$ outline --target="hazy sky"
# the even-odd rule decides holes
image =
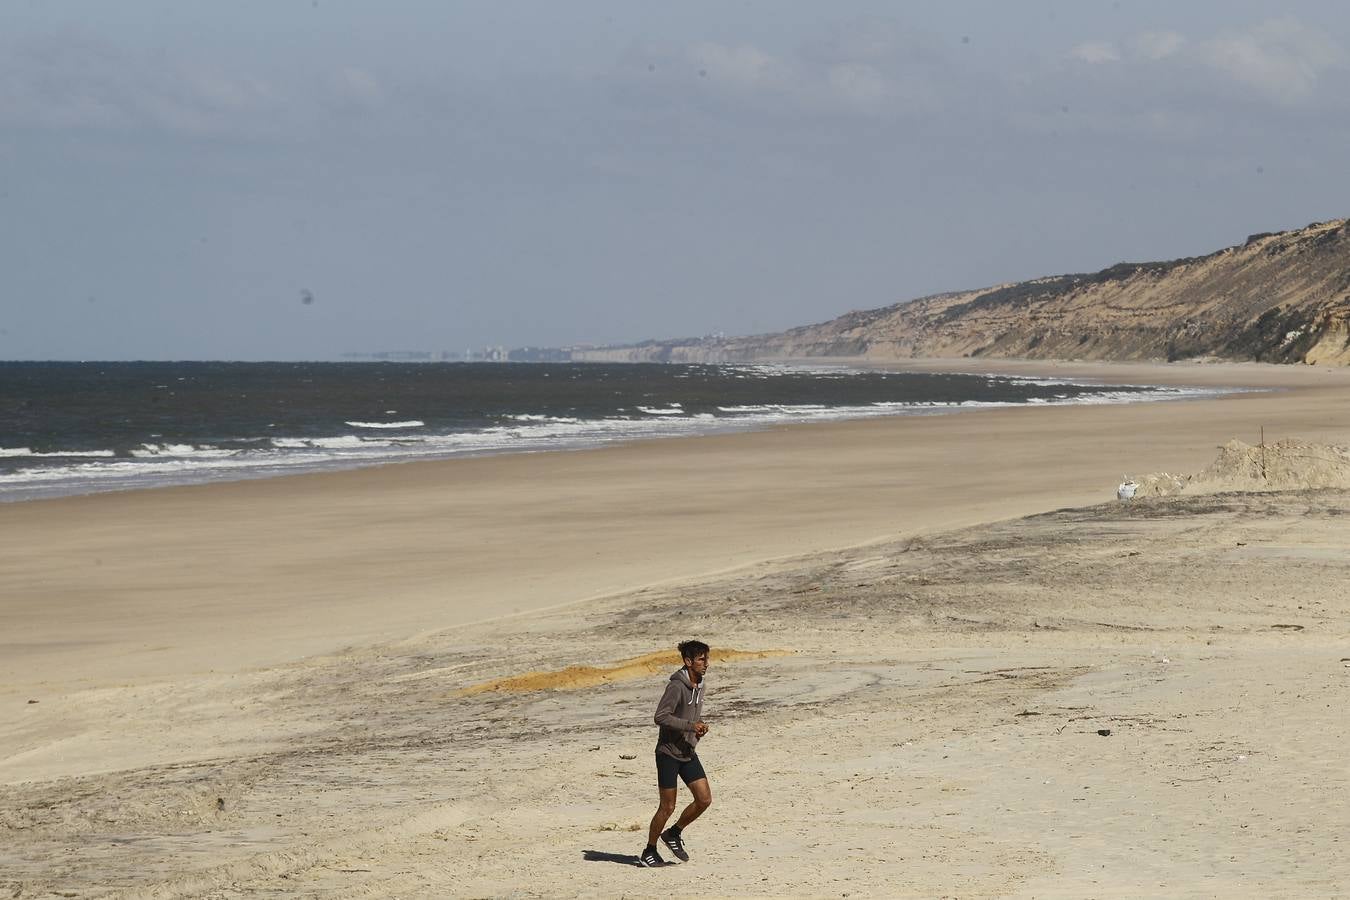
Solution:
[[[1327,2],[808,2],[336,0],[4,0],[0,54],[0,358],[129,359],[325,359],[350,351],[591,342],[770,331],[931,293],[1214,250],[1251,234],[1350,215],[1350,5]]]

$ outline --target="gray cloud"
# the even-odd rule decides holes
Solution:
[[[387,103],[387,91],[380,81],[368,70],[355,66],[346,66],[331,74],[329,82],[333,96],[339,103],[362,109],[378,109]]]
[[[285,105],[285,100],[274,84],[250,74],[231,74],[208,65],[173,59],[164,54],[129,53],[112,44],[85,36],[66,34],[10,44],[0,74],[0,117],[11,124],[55,128],[151,128],[196,136],[227,133],[267,119]]]
[[[1186,47],[1186,37],[1175,31],[1151,31],[1141,33],[1135,36],[1131,42],[1132,50],[1136,57],[1154,61],[1165,59],[1176,55]]]
[[[91,35],[70,31],[9,41],[0,59],[0,122],[15,126],[61,129],[144,130],[192,138],[240,137],[265,138],[303,133],[328,112],[377,109],[384,103],[385,91],[374,75],[359,66],[341,66],[313,77],[287,79],[217,59],[189,58],[166,51],[135,51]]]
[[[1324,75],[1345,65],[1346,55],[1344,49],[1326,35],[1290,18],[1267,21],[1246,30],[1228,32],[1200,43],[1196,49],[1198,58],[1210,67],[1280,103],[1296,103],[1308,99],[1318,87]]]
[[[845,116],[894,128],[921,123],[935,137],[986,135],[998,127],[1055,133],[1090,132],[1121,137],[1188,141],[1243,125],[1235,108],[1253,101],[1291,109],[1311,102],[1346,56],[1333,39],[1293,19],[1271,20],[1197,39],[1167,28],[1077,42],[1061,59],[1029,57],[994,69],[970,65],[978,56],[958,57],[955,43],[885,18],[834,24],[792,46],[777,48],[746,42],[698,41],[686,47],[645,48],[633,56],[650,75],[634,99],[682,116],[702,113],[719,128],[732,116],[765,117],[764,125],[803,135],[819,117]],[[700,106],[691,96],[715,105]],[[748,128],[752,118],[733,127]]]
[[[1194,42],[1174,30],[1137,33],[1126,42],[1132,51],[1125,55],[1113,41],[1089,40],[1072,47],[1068,55],[1072,60],[1094,66],[1166,66],[1171,77],[1196,79],[1206,74],[1219,77],[1215,88],[1236,85],[1262,99],[1282,105],[1295,105],[1311,99],[1328,73],[1345,67],[1347,52],[1330,37],[1289,17],[1265,21],[1246,28],[1234,29]]]
[[[1069,54],[1071,58],[1093,65],[1107,63],[1120,62],[1121,54],[1114,44],[1104,41],[1086,41],[1072,48]]]
[[[922,104],[923,95],[910,83],[871,61],[841,59],[824,63],[807,59],[799,55],[788,57],[775,56],[754,45],[729,46],[702,41],[687,50],[690,63],[705,77],[710,88],[748,102],[768,101],[772,106],[794,113],[857,113],[867,115],[885,115],[913,109]]]
[[[882,121],[933,112],[953,92],[959,79],[933,37],[908,29],[894,20],[870,19],[833,25],[786,48],[750,41],[697,40],[684,45],[650,43],[632,47],[606,77],[618,95],[638,103],[663,109],[692,108],[734,110],[736,114],[770,117],[781,124],[806,126],[817,118],[840,116]]]

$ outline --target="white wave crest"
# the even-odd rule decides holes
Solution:
[[[36,458],[102,458],[113,457],[117,454],[112,450],[74,451],[66,451],[59,450],[46,452],[31,452],[26,455]]]
[[[383,447],[422,443],[426,438],[414,437],[393,437],[379,438],[356,435],[340,435],[334,436],[307,438],[272,438],[271,443],[274,448],[283,450],[314,449],[343,450],[360,448]]]
[[[131,450],[131,456],[138,459],[169,458],[223,458],[233,456],[244,451],[239,450],[219,448],[211,445],[196,446],[188,444],[142,444],[141,449]]]
[[[728,413],[741,414],[797,412],[807,412],[828,409],[826,406],[817,404],[768,404],[766,405],[749,405],[718,407],[719,411]]]

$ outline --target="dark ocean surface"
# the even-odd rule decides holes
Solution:
[[[155,486],[260,477],[311,470],[460,455],[581,448],[637,439],[764,427],[773,424],[888,415],[927,414],[990,406],[1154,401],[1214,395],[1217,391],[955,374],[901,374],[843,368],[792,368],[746,365],[483,364],[138,362],[128,363],[0,362],[0,501]]]

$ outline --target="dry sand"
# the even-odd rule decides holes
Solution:
[[[1074,368],[1138,382],[1261,384],[1281,391],[1186,403],[1010,410],[814,426],[569,453],[411,464],[344,473],[26,503],[0,509],[0,896],[497,896],[814,895],[927,896],[1350,895],[1350,854],[1341,838],[1347,785],[1345,703],[1350,683],[1350,497],[1339,491],[1219,495],[1103,504],[1123,472],[1199,471],[1229,438],[1285,437],[1350,444],[1350,372],[1256,367]],[[716,797],[712,812],[688,832],[695,863],[659,872],[631,868],[652,803],[650,714],[664,676],[636,663],[598,684],[466,693],[472,686],[533,672],[629,664],[690,632],[731,650],[793,652],[714,666],[704,750]]]

